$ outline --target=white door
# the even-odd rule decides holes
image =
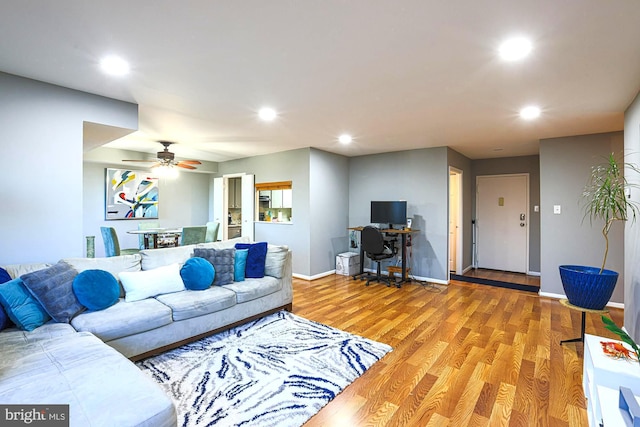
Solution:
[[[243,175],[241,183],[242,189],[241,199],[242,199],[241,211],[242,219],[242,236],[248,236],[252,242],[254,239],[254,229],[255,203],[256,193],[254,185],[254,175],[249,174],[247,175]]]
[[[449,271],[455,274],[462,274],[462,245],[461,241],[462,233],[462,222],[461,218],[462,212],[462,202],[461,198],[462,194],[462,172],[450,167],[449,176],[450,176],[449,183]]]
[[[213,178],[213,221],[220,223],[220,235],[222,236],[221,240],[227,240],[226,228],[225,224],[227,224],[227,217],[225,214],[226,208],[224,200],[223,182],[223,178],[219,177]]]
[[[528,268],[528,174],[513,175],[477,176],[476,216],[477,232],[477,257],[478,267],[482,268],[526,273]]]

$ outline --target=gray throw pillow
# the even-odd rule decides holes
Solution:
[[[68,264],[63,262],[59,262],[51,267],[25,274],[21,277],[25,286],[44,308],[54,321],[61,323],[69,323],[72,318],[84,310],[73,291],[73,281],[78,273],[75,269]]]
[[[235,248],[219,249],[194,248],[194,257],[200,257],[205,259],[211,263],[215,270],[215,275],[213,283],[213,286],[219,286],[229,284],[234,282]]]

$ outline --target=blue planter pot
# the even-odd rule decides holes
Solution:
[[[569,302],[573,305],[584,308],[590,309],[601,310],[605,307],[613,292],[618,278],[618,273],[611,270],[605,270],[599,275],[600,268],[574,265],[561,265],[559,269],[564,290]]]

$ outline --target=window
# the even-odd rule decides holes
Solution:
[[[281,223],[292,223],[292,181],[280,181],[282,182],[255,183],[257,203],[257,215],[258,221],[264,222]]]

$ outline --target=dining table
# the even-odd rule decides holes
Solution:
[[[152,228],[148,229],[136,229],[127,231],[128,234],[143,235],[144,249],[149,249],[170,246],[179,246],[179,239],[182,232],[182,228]],[[162,244],[158,243],[160,238],[162,240]]]

